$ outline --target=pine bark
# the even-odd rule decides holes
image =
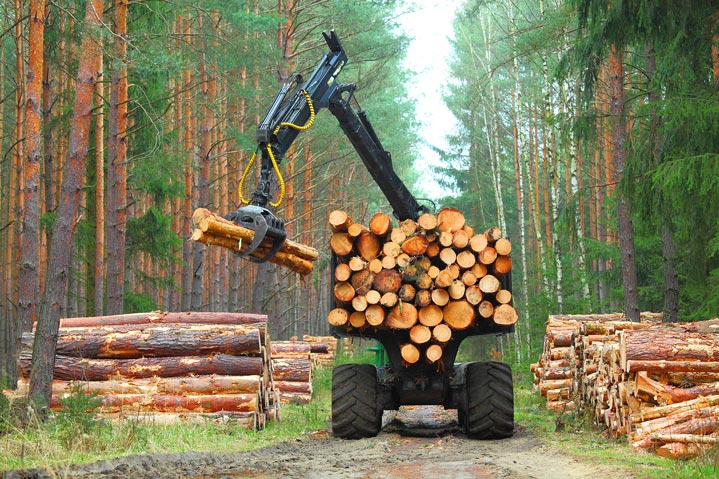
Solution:
[[[39,276],[40,210],[40,160],[42,155],[41,132],[41,118],[45,14],[45,0],[30,0],[30,9],[29,56],[27,67],[25,121],[26,144],[25,149],[27,153],[24,165],[24,213],[22,229],[22,242],[20,264],[18,276],[18,320],[23,330],[30,330],[35,320],[40,294]]]
[[[633,321],[639,321],[638,293],[634,241],[634,233],[631,215],[631,206],[624,194],[617,190],[618,199],[617,206],[618,229],[621,259],[621,273],[624,292],[624,309],[628,317]],[[611,111],[614,122],[612,133],[612,148],[613,180],[616,185],[622,180],[626,159],[626,109],[624,95],[624,77],[623,54],[613,46],[610,56],[610,85]]]
[[[81,48],[83,52],[78,66],[76,93],[70,130],[68,159],[65,166],[62,195],[54,228],[51,249],[53,254],[50,258],[43,297],[40,307],[34,346],[32,370],[30,377],[30,397],[38,406],[47,405],[50,401],[56,343],[60,319],[60,308],[64,301],[72,248],[87,156],[89,134],[92,117],[92,102],[97,76],[97,58],[101,51],[96,35],[102,27],[102,21],[97,12],[103,12],[103,0],[88,0],[86,7],[85,18],[86,34],[83,38]]]
[[[106,313],[111,314],[120,314],[123,310],[124,295],[126,224],[128,215],[127,206],[127,136],[128,114],[128,87],[126,58],[127,48],[127,0],[115,0],[115,20],[114,50],[118,60],[111,74],[111,88],[108,127],[108,166],[107,185],[108,189],[106,210],[107,228],[107,243],[113,246],[107,249],[106,294]]]

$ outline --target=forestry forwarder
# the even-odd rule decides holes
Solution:
[[[510,366],[500,362],[477,362],[453,364],[461,341],[468,336],[512,333],[515,327],[490,324],[479,324],[468,329],[454,332],[451,341],[444,347],[442,366],[417,363],[407,366],[401,359],[400,344],[408,342],[408,331],[402,330],[362,331],[361,336],[378,340],[386,350],[391,366],[379,367],[369,364],[345,364],[334,368],[332,383],[332,426],[334,435],[344,438],[374,437],[381,430],[383,410],[396,410],[402,405],[441,405],[448,409],[458,409],[458,423],[469,436],[484,439],[506,438],[513,434],[513,386]],[[340,126],[394,210],[394,215],[400,220],[415,219],[427,209],[420,205],[393,169],[390,154],[384,150],[364,111],[355,111],[351,103],[356,85],[337,83],[337,77],[348,59],[335,32],[322,32],[329,49],[307,80],[294,73],[281,89],[257,130],[257,150],[240,181],[240,190],[259,151],[261,159],[260,182],[248,205],[230,213],[227,218],[254,231],[254,239],[242,256],[257,262],[267,261],[279,250],[286,238],[284,223],[265,207],[277,207],[284,196],[285,187],[278,165],[300,131],[310,128],[319,109],[326,108],[338,119]],[[249,256],[267,237],[273,244],[267,254],[259,258]],[[277,177],[280,189],[279,200],[273,203],[271,199],[271,182],[273,171]],[[359,330],[333,329],[337,336],[360,335]],[[511,279],[508,275],[503,282],[503,289],[511,289]]]

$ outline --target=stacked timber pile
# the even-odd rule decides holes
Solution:
[[[387,213],[374,214],[367,227],[353,222],[345,211],[333,211],[328,218],[333,232],[329,245],[339,261],[334,272],[335,280],[334,295],[337,307],[328,314],[328,322],[333,326],[361,332],[383,329],[400,332],[402,358],[408,364],[424,361],[441,364],[444,345],[450,341],[454,332],[485,325],[512,326],[517,320],[517,312],[511,304],[512,293],[501,286],[501,279],[511,271],[511,244],[496,226],[480,234],[466,224],[463,214],[456,209],[445,208],[436,215],[428,213],[422,214],[417,221],[405,220],[394,228]]]
[[[611,353],[617,342],[616,332],[626,328],[643,328],[654,324],[661,319],[661,314],[642,312],[639,323],[627,322],[623,313],[576,315],[550,315],[547,322],[543,350],[538,361],[531,366],[534,377],[535,386],[546,399],[548,409],[560,413],[576,411],[588,404],[594,409],[597,403],[602,403],[608,400],[603,377],[598,374],[600,360]]]
[[[217,245],[231,250],[235,252],[244,252],[252,241],[255,232],[215,214],[204,208],[197,208],[193,214],[192,218],[195,229],[191,236],[191,240],[210,245]],[[269,261],[289,269],[302,275],[309,274],[312,270],[313,266],[312,262],[317,260],[319,255],[317,249],[287,239],[280,249]],[[250,255],[260,258],[265,256],[271,247],[271,240],[267,239]]]
[[[312,398],[311,368],[312,370],[311,345],[303,341],[272,341],[271,346],[271,359],[273,368],[274,384],[279,393],[281,403],[294,403],[305,404],[310,402]]]
[[[352,357],[353,353],[353,343],[352,338],[347,338],[339,339],[333,336],[321,336],[303,335],[302,340],[310,345],[310,355],[313,367],[318,367],[329,368],[333,366],[341,344],[341,355],[344,357]],[[297,335],[289,339],[297,341]]]
[[[627,331],[620,335],[619,344],[618,365],[622,378],[627,419],[626,432],[634,449],[653,449],[658,454],[666,457],[679,458],[693,457],[719,442],[719,319],[689,323],[669,323],[638,331]]]
[[[155,312],[112,316],[63,319],[59,330],[50,408],[60,408],[62,398],[79,388],[88,393],[97,393],[102,402],[99,413],[113,417],[139,417],[161,422],[170,422],[178,420],[232,420],[256,429],[263,428],[266,420],[278,417],[279,403],[274,387],[269,352],[269,339],[266,331],[267,319],[265,315],[197,312],[189,313]],[[31,362],[33,333],[24,333],[19,366],[22,375],[18,385],[20,393],[26,392]]]
[[[576,373],[571,375],[570,393],[565,401],[574,401],[575,407],[588,411],[594,418],[596,424],[607,429],[612,436],[626,435],[632,447],[638,450],[653,450],[659,455],[676,459],[693,457],[719,442],[719,320],[684,323],[656,324],[656,317],[650,317],[646,324],[620,321],[583,321],[574,337],[573,347],[582,353],[573,357]],[[534,368],[536,374],[549,363],[545,360],[541,360]]]

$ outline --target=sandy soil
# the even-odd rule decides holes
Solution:
[[[633,477],[630,471],[579,461],[568,455],[543,445],[536,437],[520,426],[516,426],[513,438],[495,441],[477,441],[469,439],[458,430],[454,412],[430,407],[402,408],[399,413],[385,413],[386,425],[377,437],[352,441],[333,438],[327,431],[319,431],[296,441],[279,443],[270,447],[237,454],[215,453],[164,454],[127,457],[54,471],[34,470],[7,472],[3,478],[77,478],[82,479],[117,478],[162,479],[166,478],[247,479],[301,478],[320,479],[485,479],[555,478],[570,479],[605,477]]]

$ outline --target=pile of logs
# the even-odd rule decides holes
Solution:
[[[155,312],[99,317],[63,319],[59,330],[50,408],[61,408],[61,399],[79,389],[88,393],[97,393],[102,403],[98,412],[111,417],[137,417],[165,423],[178,420],[233,421],[257,429],[264,427],[266,421],[277,417],[279,413],[279,399],[275,387],[271,365],[266,316],[253,314],[192,312],[188,313]],[[24,333],[19,364],[21,375],[18,385],[19,394],[27,393],[32,351],[33,333]]]
[[[195,228],[191,236],[192,241],[202,242],[207,245],[215,245],[226,248],[238,253],[246,250],[254,238],[254,231],[244,227],[215,214],[204,208],[197,208],[193,214],[192,220]],[[313,262],[319,257],[317,249],[287,239],[280,249],[269,261],[289,269],[302,275],[309,274],[313,268]],[[265,257],[271,246],[271,240],[267,238],[251,255],[257,258]]]
[[[311,344],[303,341],[272,341],[271,346],[271,357],[275,387],[279,392],[279,398],[282,403],[292,403],[305,404],[310,402],[312,397],[311,368],[312,370]]]
[[[329,245],[339,261],[334,272],[335,279],[334,296],[337,307],[328,313],[328,321],[332,326],[361,331],[387,329],[407,331],[407,341],[400,346],[403,360],[410,365],[422,360],[432,363],[441,363],[444,345],[452,338],[453,332],[473,327],[482,322],[511,327],[517,320],[517,312],[511,304],[512,293],[502,287],[501,279],[511,271],[511,244],[496,226],[483,233],[476,233],[466,224],[463,214],[456,209],[446,208],[436,214],[424,213],[415,221],[407,219],[394,228],[387,214],[378,213],[371,218],[368,227],[352,221],[345,211],[333,211],[328,218],[333,232]]]
[[[590,412],[597,424],[605,428],[614,436],[626,435],[635,450],[652,450],[662,456],[676,459],[693,457],[719,442],[719,320],[684,323],[656,324],[656,317],[644,323],[634,323],[630,326],[610,321],[603,323],[583,322],[572,343],[581,354],[574,357],[576,372],[570,380],[570,389],[565,400],[566,404]],[[539,379],[540,390],[545,389],[549,405],[551,389],[545,383],[550,379]],[[533,370],[547,369],[548,363],[540,361]]]
[[[339,339],[332,336],[321,336],[303,335],[302,340],[310,345],[310,357],[314,368],[331,368],[334,364],[339,348],[341,347],[341,355],[344,357],[352,357],[353,353],[353,343],[352,338],[347,338]],[[298,340],[298,336],[294,336],[289,339],[294,342]]]
[[[548,409],[559,413],[576,411],[582,403],[590,402],[590,397],[603,397],[603,389],[602,378],[598,378],[598,364],[604,350],[611,351],[612,345],[616,340],[616,332],[625,328],[642,328],[660,321],[661,314],[641,312],[639,324],[627,321],[623,313],[576,315],[550,315],[547,322],[543,351],[540,355],[538,362],[531,365],[535,386],[546,399]]]

